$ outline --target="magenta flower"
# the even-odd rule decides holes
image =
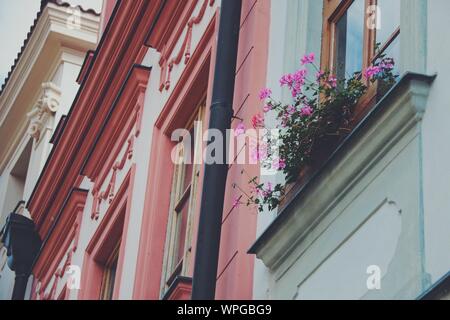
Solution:
[[[273,192],[273,186],[271,182],[267,182],[266,184],[266,188],[262,193],[263,196],[266,197],[270,197],[270,196]]]
[[[305,79],[307,74],[307,70],[306,69],[302,69],[297,71],[293,74],[289,74],[283,75],[281,79],[280,80],[280,84],[283,88],[283,86],[287,86],[291,91],[293,97],[295,97],[301,93],[302,89],[302,87],[305,83]]]
[[[265,105],[263,108],[263,112],[266,113],[270,112],[272,110],[272,106],[270,105]]]
[[[255,186],[257,187],[253,187],[252,190],[253,193],[257,195],[255,196],[259,196],[258,197],[262,195],[262,192],[259,186]]]
[[[283,75],[280,80],[280,86],[289,86],[293,83],[294,79],[292,74],[285,74],[287,75]]]
[[[313,53],[312,53],[305,55],[301,60],[301,64],[304,65],[313,63],[315,60],[315,54]]]
[[[236,137],[240,136],[244,134],[246,130],[245,126],[243,122],[240,122],[237,126],[235,130],[235,137]]]
[[[301,83],[303,85],[305,83],[305,79],[307,75],[307,70],[305,69],[301,69],[297,71],[296,71],[293,76],[293,80],[296,82]]]
[[[380,63],[380,67],[385,70],[390,71],[393,69],[394,69],[394,61],[395,60],[386,58]]]
[[[336,88],[337,86],[337,78],[334,76],[329,76],[328,80],[328,84],[333,88]]]
[[[260,144],[255,146],[250,147],[252,148],[251,149],[250,155],[251,157],[254,162],[263,161],[268,158],[268,148],[267,144],[263,143]]]
[[[263,128],[264,126],[264,116],[261,114],[259,113],[254,116],[253,117],[251,121],[252,123],[253,128],[257,129],[259,128]]]
[[[259,96],[260,100],[264,100],[268,98],[272,95],[272,91],[270,89],[266,88],[265,88],[261,90]]]
[[[377,75],[382,72],[382,68],[378,66],[370,66],[372,67],[368,67],[364,73],[364,76],[367,78],[365,79],[369,79]]]
[[[277,170],[282,170],[286,168],[286,160],[277,158],[273,160],[272,165],[272,169]]]
[[[291,105],[289,105],[286,110],[286,111],[288,115],[292,115],[297,111],[295,107]]]
[[[317,81],[319,81],[324,77],[325,73],[324,71],[320,71],[316,73],[316,77]]]
[[[238,197],[236,196],[233,201],[232,205],[232,209],[234,209],[240,206],[241,202],[240,201],[241,197]]]
[[[303,117],[307,117],[311,116],[314,112],[314,110],[309,106],[305,106],[301,109],[300,114]]]

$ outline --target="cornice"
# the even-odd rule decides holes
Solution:
[[[134,134],[136,138],[140,135],[142,116],[143,100],[150,74],[152,68],[139,65],[134,65],[130,71],[122,87],[117,96],[112,108],[105,120],[100,131],[99,131],[83,166],[81,173],[95,182],[102,168],[108,167],[107,162],[108,157],[118,154],[123,145],[124,141],[120,141],[120,135],[127,138],[133,126],[135,131]]]
[[[87,48],[81,48],[77,42],[77,49],[83,49],[86,51],[95,47],[97,41],[100,19],[98,16],[88,13],[81,13],[80,18],[80,30],[72,30],[67,27],[67,21],[71,18],[72,11],[68,11],[68,8],[59,6],[53,3],[49,3],[38,16],[28,35],[20,52],[4,84],[0,93],[0,124],[2,122],[7,105],[6,102],[10,101],[15,92],[21,89],[20,80],[25,81],[28,77],[31,68],[47,43],[51,35],[56,36],[60,46],[64,41],[64,46],[70,47],[75,40],[85,40],[82,42],[87,42]]]
[[[81,30],[71,30],[67,28],[66,21],[69,15],[66,8],[50,3],[39,15],[6,81],[3,90],[0,94],[0,136],[9,138],[0,140],[0,171],[3,170],[16,146],[16,142],[22,138],[23,131],[15,129],[24,127],[28,121],[26,115],[37,101],[41,88],[42,83],[48,82],[60,63],[71,58],[66,53],[88,51],[96,46],[99,21],[100,17],[87,13],[82,13],[80,17]],[[45,67],[40,63],[45,61]]]
[[[36,260],[33,270],[36,277],[46,285],[60,262],[61,259],[57,259],[57,257],[62,258],[72,241],[78,237],[79,231],[81,224],[82,215],[88,191],[80,189],[73,189],[68,199],[65,203],[59,214],[51,219],[54,225],[53,231],[48,238],[44,239],[39,256]],[[77,243],[73,244],[76,248]]]
[[[53,148],[30,198],[27,205],[40,233],[46,233],[44,225],[47,217],[58,211],[70,191],[75,185],[84,161],[114,103],[115,98],[123,85],[130,70],[137,61],[144,45],[146,33],[156,18],[161,0],[135,0],[118,2],[107,28],[96,51],[88,73],[83,81],[68,115],[67,120],[57,146]]]

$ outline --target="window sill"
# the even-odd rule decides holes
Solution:
[[[191,299],[192,287],[192,278],[186,277],[177,276],[176,278],[171,285],[162,299],[163,300],[189,300]]]
[[[334,200],[340,191],[345,189],[377,152],[386,152],[387,141],[394,141],[395,137],[404,133],[420,122],[425,111],[429,90],[432,83],[436,76],[430,76],[413,73],[406,73],[392,89],[370,110],[353,130],[339,145],[321,167],[313,171],[303,179],[303,183],[298,185],[291,190],[291,196],[287,199],[273,223],[266,229],[249,250],[248,254],[255,254],[269,269],[276,269],[287,257],[296,245],[300,243],[307,234],[312,224],[323,218],[326,206]],[[314,198],[320,197],[320,204],[316,201],[306,201]]]

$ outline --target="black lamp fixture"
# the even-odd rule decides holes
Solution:
[[[13,292],[12,300],[24,300],[29,276],[31,275],[31,268],[39,252],[41,245],[41,239],[36,231],[34,222],[28,218],[17,213],[20,208],[26,203],[21,201],[9,216],[1,233],[2,235],[0,240],[7,249],[8,265],[11,270],[16,272],[15,281]]]

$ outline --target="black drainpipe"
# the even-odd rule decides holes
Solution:
[[[224,201],[228,169],[227,161],[227,144],[224,140],[223,160],[221,164],[206,164],[205,169],[196,252],[192,294],[192,300],[215,300],[215,295],[221,232]],[[219,130],[226,137],[227,129],[230,129],[233,115],[233,104],[237,59],[242,0],[225,0],[221,2],[220,19],[214,81],[212,97],[211,114],[209,128]]]
[[[31,275],[31,271],[32,265],[39,251],[41,244],[41,240],[35,228],[34,222],[26,217],[19,214],[17,214],[18,209],[26,203],[21,201],[13,212],[9,216],[2,232],[1,242],[4,244],[7,249],[8,265],[11,270],[15,272],[15,282],[12,296],[12,300],[24,300],[29,276]]]

